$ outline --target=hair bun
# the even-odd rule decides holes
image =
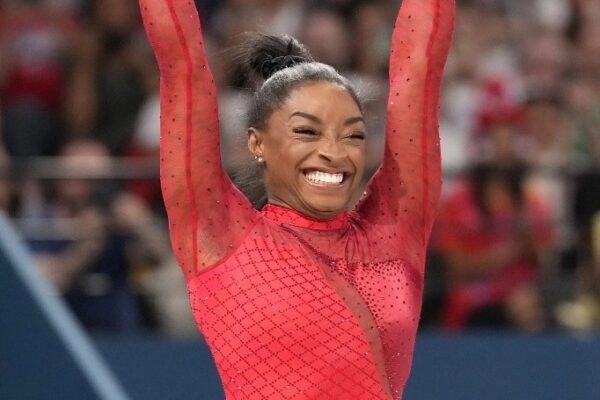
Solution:
[[[313,62],[314,60],[308,50],[294,38],[288,35],[269,35],[257,33],[247,33],[241,45],[234,49],[234,60],[246,77],[246,81],[254,81],[258,78],[264,81],[278,71],[285,69],[304,62]]]
[[[300,63],[309,61],[304,57],[300,56],[291,54],[274,57],[268,56],[262,63],[259,71],[263,78],[267,79],[276,72],[283,69],[287,68]]]

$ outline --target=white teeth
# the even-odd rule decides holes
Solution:
[[[305,174],[307,180],[313,183],[320,184],[329,184],[336,185],[342,183],[344,177],[343,173],[332,174],[319,171],[312,171]]]

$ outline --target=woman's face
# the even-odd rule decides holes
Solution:
[[[362,113],[351,95],[344,87],[328,82],[316,82],[303,85],[293,90],[286,101],[272,113],[264,128],[259,130],[253,128],[249,129],[249,147],[252,153],[265,159],[265,181],[269,202],[289,207],[313,217],[323,219],[330,218],[349,208],[362,179],[365,165],[365,150],[366,128]]]

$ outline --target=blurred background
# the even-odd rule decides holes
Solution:
[[[478,333],[538,336],[592,338],[600,332],[600,26],[600,0],[458,0],[457,28],[444,82],[441,117],[444,184],[442,205],[430,246],[421,328],[423,337],[454,338]],[[0,205],[32,257],[39,276],[63,299],[86,332],[99,340],[152,336],[176,341],[201,339],[192,321],[183,279],[170,251],[158,177],[159,112],[158,71],[142,28],[136,0],[0,0]],[[248,163],[244,114],[251,94],[243,88],[225,49],[239,41],[242,32],[288,33],[300,39],[318,60],[333,65],[353,81],[366,104],[371,147],[369,169],[373,173],[381,159],[387,95],[387,68],[391,31],[400,1],[320,0],[198,0],[209,56],[219,91],[223,153],[227,169],[233,176]]]

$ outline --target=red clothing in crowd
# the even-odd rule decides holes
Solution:
[[[475,190],[471,182],[460,182],[442,207],[435,231],[435,246],[440,253],[459,252],[463,254],[470,254],[474,258],[484,254],[492,255],[497,249],[505,249],[519,241],[531,242],[531,246],[538,249],[548,248],[552,239],[552,228],[549,211],[545,205],[530,195],[526,196],[522,207],[518,207],[514,204],[490,213],[485,213],[477,203]],[[471,277],[451,278],[450,286],[442,312],[442,324],[447,328],[453,330],[464,328],[472,314],[483,307],[499,305],[506,301],[510,294],[521,286],[533,283],[537,280],[538,270],[538,261],[533,254],[522,254],[516,253],[503,264],[490,268],[485,265],[480,265],[478,271],[471,271]]]

